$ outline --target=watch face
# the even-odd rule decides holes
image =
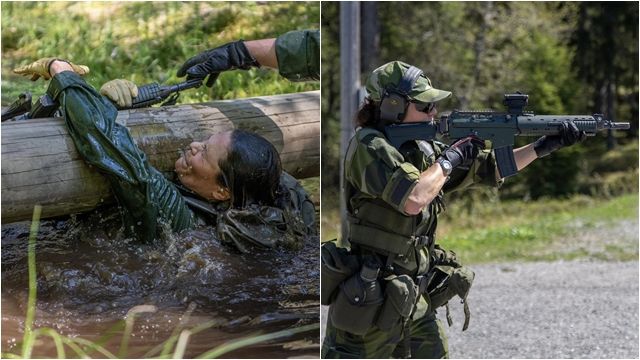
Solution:
[[[448,175],[451,173],[452,169],[452,164],[447,160],[443,159],[439,161],[439,162],[443,169],[446,175]]]

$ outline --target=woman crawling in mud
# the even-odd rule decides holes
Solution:
[[[168,227],[174,232],[191,229],[201,224],[215,225],[217,234],[221,242],[234,245],[241,252],[249,252],[252,245],[263,247],[282,245],[299,248],[305,236],[315,233],[314,209],[305,192],[295,179],[282,171],[279,156],[273,145],[259,135],[241,130],[234,130],[215,134],[201,142],[192,142],[175,163],[175,170],[181,184],[174,184],[148,163],[145,155],[135,144],[126,128],[116,123],[117,111],[113,104],[84,82],[81,76],[88,72],[88,68],[57,59],[45,58],[16,70],[19,74],[52,79],[47,92],[59,103],[71,136],[78,151],[86,162],[95,167],[107,178],[124,214],[125,231],[147,243],[157,236],[159,229]]]

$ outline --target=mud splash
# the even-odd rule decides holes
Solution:
[[[186,326],[212,321],[216,325],[196,335],[191,340],[184,357],[195,356],[231,339],[319,322],[319,274],[317,237],[308,238],[302,250],[257,250],[247,255],[220,244],[211,228],[204,227],[181,234],[164,236],[148,245],[124,237],[119,213],[115,207],[109,207],[87,214],[63,220],[48,220],[41,223],[36,249],[38,293],[36,327],[51,327],[66,335],[75,335],[88,339],[97,339],[123,318],[131,307],[143,304],[156,305],[158,311],[140,316],[134,331],[128,356],[141,356],[152,347],[169,337],[178,323],[187,322]],[[22,336],[27,294],[27,244],[29,222],[2,225],[2,337],[3,351],[15,351],[15,344]],[[318,356],[318,332],[309,332],[282,341],[228,353],[228,357],[263,357]],[[34,355],[55,356],[55,349],[37,348]],[[187,319],[184,315],[189,307],[196,310]],[[117,349],[118,343],[106,344]]]

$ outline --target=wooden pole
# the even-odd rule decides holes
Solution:
[[[360,2],[342,2],[340,5],[340,52],[341,74],[341,129],[340,158],[344,159],[349,142],[355,131],[354,130],[353,119],[359,106],[358,90],[360,86]],[[348,232],[346,214],[346,203],[344,187],[344,162],[340,160],[340,203],[341,225],[341,240],[343,245],[347,245]]]
[[[141,150],[145,152],[151,165],[172,178],[174,165],[179,150],[195,140],[202,140],[215,133],[236,128],[256,132],[272,142],[280,154],[284,169],[296,178],[319,176],[320,144],[320,91],[244,99],[119,111],[117,122],[127,127]],[[62,118],[48,118],[2,123],[2,182],[1,186],[2,206],[2,219],[4,223],[30,219],[35,204],[42,205],[42,218],[52,217],[90,210],[102,203],[113,201],[108,184],[96,170],[91,168],[80,158],[70,137]]]

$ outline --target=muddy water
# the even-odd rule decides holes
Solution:
[[[182,322],[187,329],[211,320],[215,325],[191,337],[185,357],[193,357],[231,339],[319,322],[319,274],[317,237],[308,238],[302,250],[257,250],[250,254],[241,254],[232,248],[221,245],[210,228],[204,227],[179,235],[165,235],[151,244],[143,244],[123,236],[118,210],[110,206],[90,214],[62,220],[48,220],[41,223],[36,250],[38,294],[35,327],[52,327],[62,334],[97,340],[122,319],[131,308],[138,305],[154,305],[157,311],[138,315],[130,343],[128,357],[140,356],[169,337],[176,326]],[[28,291],[27,250],[29,223],[17,223],[2,226],[2,351],[20,352],[16,343],[22,339]],[[319,330],[228,353],[228,357],[265,357],[318,356]],[[47,341],[37,346],[35,355],[56,356],[53,342]],[[117,354],[121,337],[116,336],[106,344],[108,349]]]

